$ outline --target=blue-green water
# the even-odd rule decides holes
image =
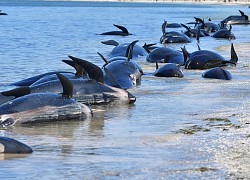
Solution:
[[[33,148],[34,154],[22,157],[14,157],[0,154],[0,179],[16,178],[25,179],[159,179],[225,179],[227,172],[223,163],[216,161],[215,153],[220,144],[216,141],[221,133],[227,133],[222,128],[229,128],[222,123],[215,127],[204,119],[209,118],[216,118],[229,119],[232,126],[238,124],[244,108],[244,103],[249,101],[249,61],[239,46],[250,41],[250,26],[232,26],[237,40],[230,41],[214,39],[210,37],[202,38],[200,44],[201,48],[217,51],[226,57],[230,57],[230,45],[233,41],[239,57],[238,67],[230,69],[234,80],[227,81],[202,79],[201,75],[202,71],[185,70],[183,79],[153,77],[154,65],[146,63],[145,57],[141,57],[138,61],[142,66],[146,75],[143,76],[141,85],[130,90],[137,98],[135,105],[103,106],[91,107],[95,110],[93,120],[57,123],[28,127],[17,127],[0,130],[0,135],[11,137],[26,143]],[[100,66],[104,63],[97,54],[98,51],[107,56],[113,47],[102,45],[101,41],[113,39],[121,43],[139,40],[138,44],[151,43],[158,43],[161,36],[161,25],[163,21],[185,23],[194,21],[194,17],[211,18],[214,22],[218,22],[230,15],[238,15],[238,8],[250,15],[248,7],[236,5],[232,6],[224,5],[157,3],[58,2],[30,1],[0,1],[0,9],[9,16],[0,16],[0,91],[12,88],[8,84],[31,76],[50,71],[59,70],[73,70],[60,61],[70,55],[86,59]],[[124,25],[134,35],[126,37],[102,36],[96,35],[103,32],[115,30],[114,24]],[[179,50],[185,45],[190,52],[197,49],[196,40],[189,44],[174,44],[166,46]],[[223,46],[225,50],[219,51],[218,46]],[[189,134],[189,130],[196,133]]]

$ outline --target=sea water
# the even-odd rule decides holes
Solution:
[[[152,76],[156,66],[146,62],[146,57],[140,57],[137,61],[142,67],[145,73],[142,77],[141,85],[129,90],[137,99],[134,105],[115,105],[93,106],[94,116],[92,120],[42,124],[20,127],[4,128],[0,130],[0,135],[17,139],[31,146],[34,151],[32,154],[23,156],[13,155],[0,155],[0,179],[16,178],[21,179],[222,179],[226,177],[227,171],[223,162],[217,161],[214,154],[221,149],[219,140],[222,133],[227,133],[227,129],[240,126],[240,119],[243,113],[248,112],[247,105],[249,101],[249,59],[247,59],[247,51],[241,48],[250,41],[250,25],[233,26],[232,30],[237,40],[220,40],[209,37],[201,38],[199,44],[202,49],[213,50],[230,60],[230,47],[233,42],[239,57],[238,67],[229,69],[234,79],[230,81],[207,79],[202,78],[202,70],[184,70],[184,78],[161,78]],[[161,26],[164,20],[170,23],[183,23],[194,22],[194,17],[211,18],[213,22],[218,23],[229,15],[239,15],[238,9],[250,14],[247,6],[231,5],[179,3],[139,3],[105,2],[74,2],[1,0],[0,9],[9,15],[0,17],[0,91],[15,88],[9,84],[29,77],[50,71],[66,70],[74,72],[73,69],[61,61],[71,55],[87,60],[101,67],[104,63],[98,55],[98,51],[106,57],[113,47],[100,42],[112,39],[120,43],[131,42],[135,40],[140,40],[137,44],[152,43],[162,46],[159,42],[162,33]],[[113,24],[125,26],[132,35],[127,37],[107,36],[97,35],[104,32],[116,30]],[[164,46],[178,50],[185,45],[189,52],[197,50],[197,43],[195,39],[189,44],[168,44]],[[183,28],[166,30],[186,31]]]

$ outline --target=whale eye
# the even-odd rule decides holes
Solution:
[[[3,122],[0,122],[0,126],[4,127],[9,126],[13,124],[15,123],[13,122],[15,122],[13,118],[8,118],[4,120],[1,121]]]

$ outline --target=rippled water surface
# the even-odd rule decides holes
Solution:
[[[236,68],[229,69],[234,79],[229,81],[202,79],[200,70],[184,70],[184,78],[157,78],[152,75],[155,69],[154,65],[146,63],[145,57],[141,57],[138,61],[145,72],[140,86],[128,90],[138,98],[134,105],[119,105],[93,106],[94,116],[92,120],[43,124],[34,126],[16,127],[0,130],[0,135],[17,139],[33,147],[34,153],[26,156],[10,155],[0,155],[0,179],[18,178],[25,179],[117,179],[186,179],[224,179],[226,172],[223,164],[217,162],[214,158],[215,151],[221,147],[218,141],[223,130],[238,125],[242,114],[249,110],[244,107],[249,101],[249,60],[246,55],[248,50],[240,49],[242,45],[247,44],[250,40],[250,26],[232,26],[236,39],[232,41],[214,39],[210,37],[202,38],[200,42],[201,48],[216,51],[230,59],[230,46],[233,41],[239,57],[239,63]],[[138,44],[151,43],[158,43],[161,36],[161,25],[163,21],[185,23],[194,21],[193,17],[210,18],[214,21],[218,22],[230,15],[239,15],[238,9],[244,10],[246,14],[250,14],[250,10],[245,6],[233,5],[184,4],[138,3],[75,2],[10,1],[0,1],[0,8],[9,15],[0,17],[0,67],[1,71],[0,84],[1,91],[13,88],[7,84],[38,74],[58,70],[73,70],[61,61],[71,55],[88,60],[100,66],[104,64],[96,52],[102,52],[106,57],[113,47],[101,44],[101,41],[113,39],[121,43],[139,40]],[[126,37],[100,36],[99,33],[115,30],[114,24],[124,25],[134,35]],[[185,45],[190,53],[198,48],[194,39],[190,44],[174,44],[166,46],[179,50]],[[217,118],[219,122],[212,122],[212,118]]]

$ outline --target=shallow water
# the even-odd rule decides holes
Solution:
[[[146,75],[143,76],[141,85],[128,91],[137,96],[137,102],[133,105],[120,105],[92,106],[95,115],[92,120],[42,124],[37,126],[15,127],[0,130],[0,135],[17,139],[31,146],[35,150],[33,154],[25,156],[13,155],[0,155],[0,179],[16,178],[57,179],[61,178],[80,179],[191,179],[224,179],[228,173],[224,164],[215,160],[215,153],[220,147],[218,139],[220,134],[227,133],[226,129],[239,127],[241,116],[249,111],[243,105],[249,101],[249,65],[250,60],[247,56],[248,49],[241,46],[250,41],[250,26],[233,26],[233,31],[237,39],[232,41],[214,39],[210,37],[202,38],[200,44],[201,48],[216,51],[230,59],[230,45],[233,41],[239,57],[239,63],[236,68],[229,69],[234,79],[230,81],[203,79],[199,70],[184,70],[184,78],[163,78],[153,77],[154,65],[146,63],[145,57],[141,57],[138,61],[142,66]],[[9,16],[0,16],[0,57],[1,67],[0,91],[12,88],[7,84],[38,74],[56,70],[73,70],[60,61],[70,55],[86,59],[101,66],[103,62],[96,52],[100,52],[106,56],[113,47],[100,44],[105,40],[114,39],[121,43],[139,39],[139,44],[159,42],[161,35],[161,25],[163,21],[184,23],[192,21],[194,16],[203,18],[210,17],[216,23],[230,15],[238,15],[238,8],[248,14],[250,10],[244,6],[211,5],[205,4],[116,3],[84,2],[57,2],[25,1],[21,2],[17,1],[1,1],[0,6],[3,12],[7,12]],[[124,25],[134,35],[127,37],[101,36],[96,34],[116,29],[112,24]],[[166,46],[179,50],[185,45],[190,52],[197,49],[196,40],[189,44],[174,44]]]

